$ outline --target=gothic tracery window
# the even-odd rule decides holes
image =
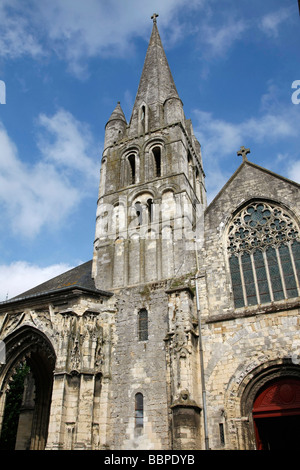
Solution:
[[[229,228],[227,249],[229,257],[229,262],[235,307],[237,308],[297,297],[299,293],[300,261],[300,232],[296,223],[283,208],[272,203],[258,201],[249,204],[234,217]]]

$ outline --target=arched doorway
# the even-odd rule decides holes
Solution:
[[[252,411],[257,445],[257,450],[273,450],[296,449],[299,444],[300,414],[300,379],[292,377],[282,377],[266,383],[258,392],[255,398]]]
[[[42,332],[31,327],[25,326],[15,331],[5,339],[6,351],[6,363],[1,373],[0,380],[0,445],[2,449],[35,450],[41,450],[45,449],[47,438],[55,360],[55,353],[49,340]],[[8,440],[5,434],[10,426],[8,407],[15,408],[14,424],[15,428]]]

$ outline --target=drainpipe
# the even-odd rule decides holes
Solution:
[[[196,295],[197,313],[198,320],[199,340],[200,367],[201,377],[202,394],[203,410],[204,425],[205,441],[205,450],[210,450],[209,447],[208,429],[207,420],[206,393],[205,381],[204,370],[204,363],[203,354],[202,337],[201,318],[199,298],[198,283],[199,274],[198,255],[196,243],[195,239],[195,248],[197,268],[197,272],[195,278]]]

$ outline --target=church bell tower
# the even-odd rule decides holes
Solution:
[[[94,247],[93,274],[97,287],[103,289],[112,289],[182,276],[192,270],[188,244],[193,239],[198,209],[202,210],[206,204],[204,177],[200,146],[194,135],[191,121],[185,118],[182,102],[177,91],[162,44],[157,25],[157,15],[154,13],[152,32],[130,121],[127,123],[119,101],[106,124],[96,222],[96,231]]]
[[[116,338],[112,363],[112,393],[114,402],[112,428],[114,435],[120,437],[117,448],[191,449],[200,447],[200,410],[197,317],[194,292],[193,277],[197,268],[195,249],[195,238],[199,238],[199,222],[206,204],[206,196],[200,146],[193,132],[191,121],[185,118],[182,102],[178,94],[160,38],[155,13],[152,31],[130,121],[127,122],[120,103],[117,104],[106,125],[97,210],[93,265],[93,276],[97,289],[114,292],[117,308],[114,327]]]

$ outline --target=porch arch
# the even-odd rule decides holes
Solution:
[[[281,359],[262,364],[248,374],[241,383],[236,398],[236,404],[240,405],[235,408],[240,410],[241,421],[238,430],[238,435],[239,447],[246,449],[260,449],[261,447],[259,442],[257,424],[255,420],[258,419],[258,414],[259,410],[258,405],[259,401],[266,390],[272,393],[271,388],[275,386],[279,389],[283,385],[292,384],[296,385],[297,390],[300,390],[300,365],[294,363],[289,359]],[[284,416],[284,408],[278,401],[278,412],[277,416]],[[300,402],[299,404],[299,413],[300,411]]]
[[[254,401],[252,412],[256,439],[256,445],[258,450],[290,450],[298,448],[300,417],[300,379],[293,377],[287,376],[278,378],[267,383],[258,393]]]
[[[45,449],[47,439],[54,369],[56,357],[51,343],[44,333],[29,325],[25,325],[17,329],[4,339],[6,350],[6,362],[0,371],[0,437],[3,426],[3,419],[5,415],[5,410],[6,398],[10,387],[10,383],[20,366],[26,363],[30,371],[29,383],[30,395],[27,399],[31,404],[30,418],[26,418],[24,412],[25,407],[19,415],[19,421],[16,433],[15,448],[22,450],[41,450]],[[22,423],[25,419],[25,424],[23,427],[27,431],[22,430]],[[22,405],[26,405],[24,401]]]

